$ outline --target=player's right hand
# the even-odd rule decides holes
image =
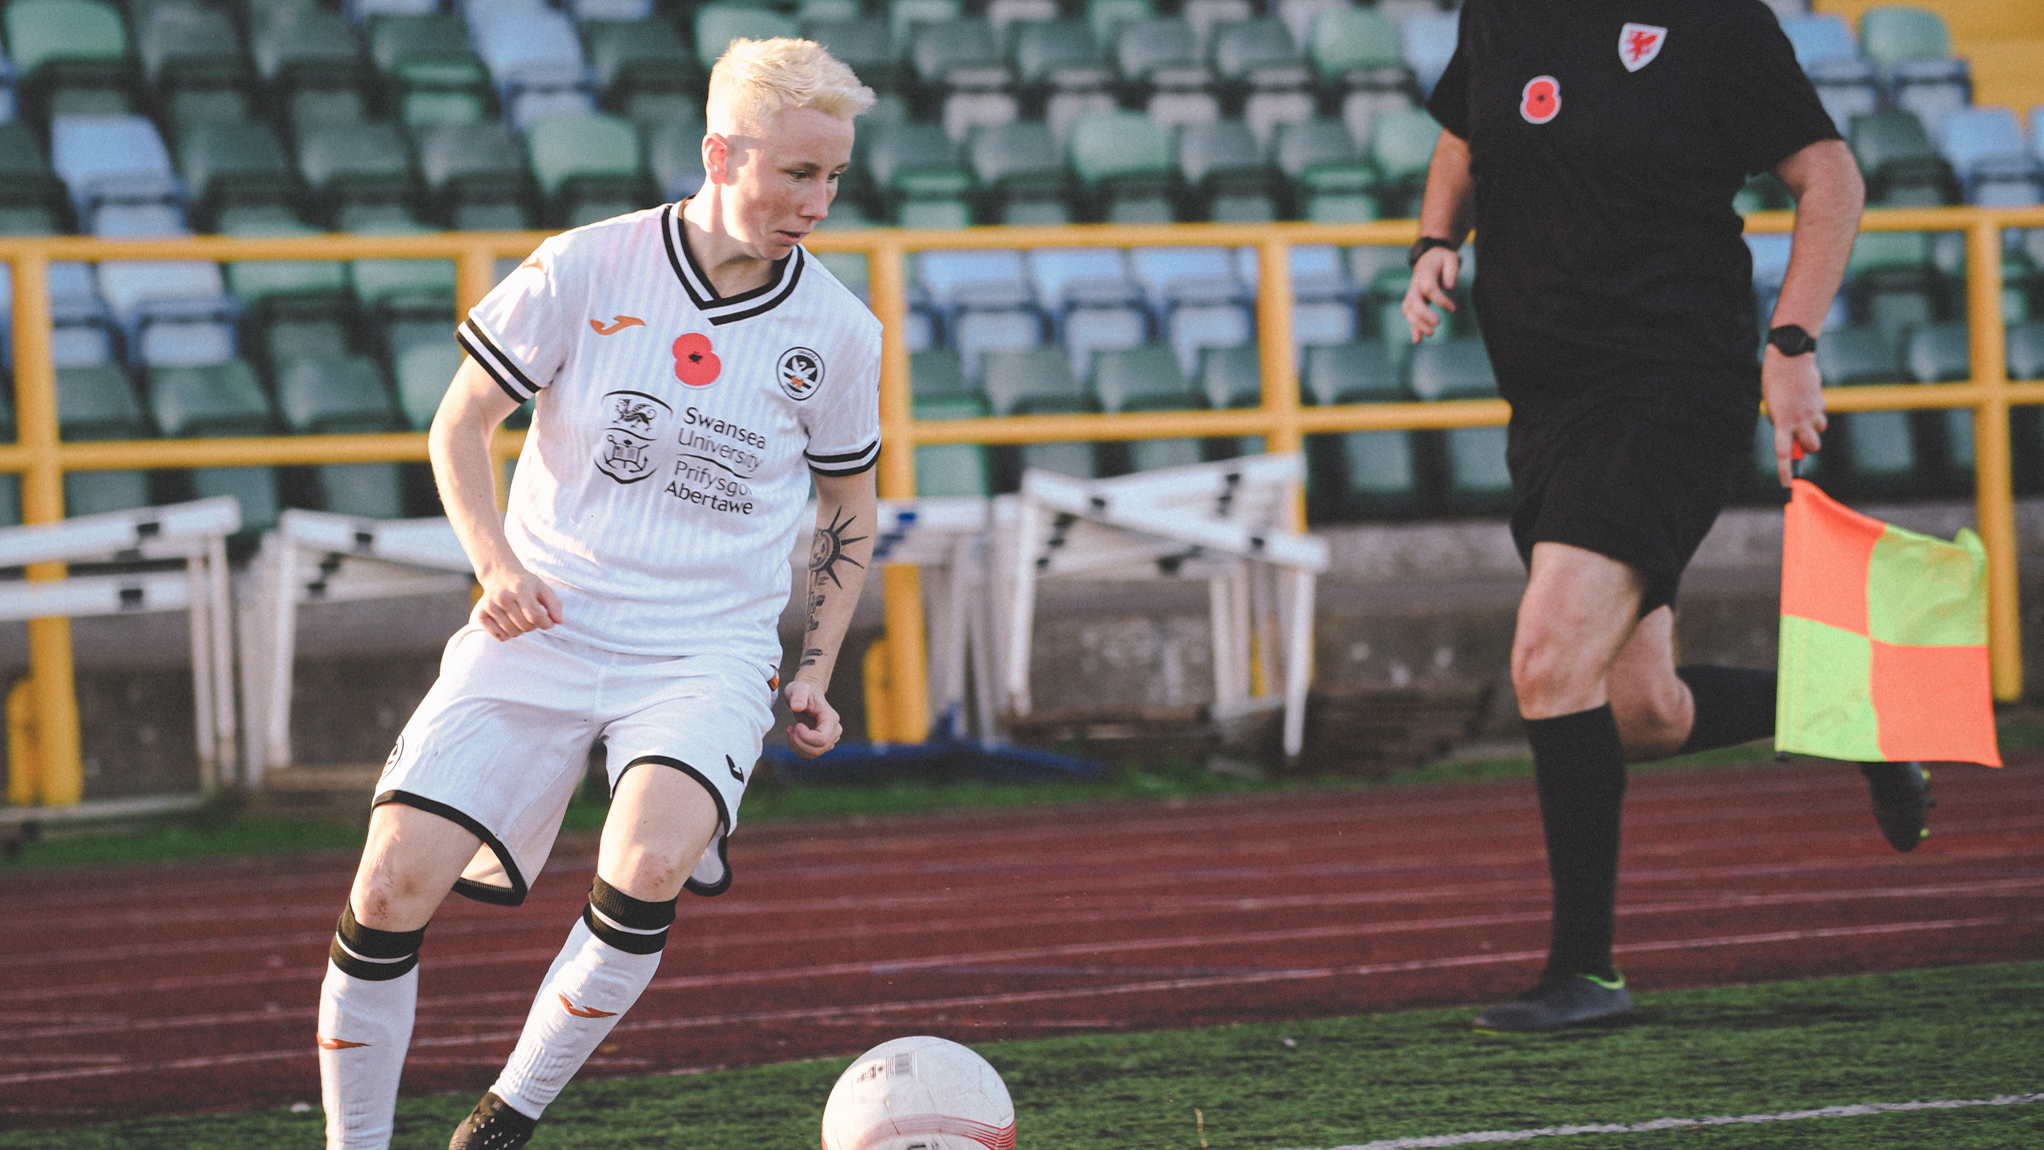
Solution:
[[[1458,251],[1442,248],[1429,248],[1419,259],[1401,306],[1401,311],[1411,330],[1414,344],[1434,334],[1440,324],[1440,316],[1428,305],[1437,305],[1451,312],[1458,310],[1449,294],[1459,279],[1460,259]]]
[[[542,580],[521,566],[512,568],[492,570],[479,576],[483,589],[474,612],[474,619],[496,640],[505,641],[535,629],[548,629],[564,620],[559,596]]]

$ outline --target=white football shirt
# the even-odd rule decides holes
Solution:
[[[789,559],[809,490],[809,471],[838,476],[862,473],[877,461],[880,324],[868,308],[800,247],[774,266],[769,284],[737,296],[718,297],[684,242],[679,207],[672,204],[584,226],[549,239],[471,311],[457,333],[463,347],[513,399],[535,399],[533,424],[512,483],[505,529],[518,559],[560,593],[567,636],[613,652],[676,656],[712,652],[754,658],[769,676],[781,656],[775,625],[790,592]]]

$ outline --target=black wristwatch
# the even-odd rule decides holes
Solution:
[[[1459,250],[1461,242],[1438,237],[1422,236],[1409,248],[1408,259],[1408,267],[1413,268],[1425,252],[1434,248],[1442,248],[1452,250]]]
[[[1799,325],[1789,324],[1773,327],[1768,334],[1767,341],[1783,355],[1787,357],[1794,357],[1813,352],[1817,345],[1817,340]]]

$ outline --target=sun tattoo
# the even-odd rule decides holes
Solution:
[[[838,517],[842,509],[834,509],[831,526],[818,528],[813,539],[809,569],[814,581],[826,577],[839,587],[844,587],[835,570],[840,560],[863,569],[864,565],[846,554],[845,546],[863,540],[865,536],[845,536],[856,521],[856,516],[849,517],[840,522]]]

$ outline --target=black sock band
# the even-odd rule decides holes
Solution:
[[[1581,974],[1614,977],[1611,954],[1621,807],[1626,784],[1625,756],[1609,704],[1596,709],[1525,723],[1535,758],[1537,785],[1553,893],[1550,954],[1544,979]]]
[[[1679,754],[1712,749],[1774,736],[1778,677],[1776,671],[1708,665],[1679,666],[1676,673],[1689,688],[1695,702],[1693,727]]]
[[[345,905],[329,953],[330,960],[346,975],[368,981],[385,981],[401,977],[416,966],[426,928],[402,932],[385,931],[363,926],[356,921],[350,905]]]
[[[627,953],[644,955],[659,952],[664,946],[675,917],[678,898],[660,902],[639,900],[613,888],[598,876],[593,880],[589,902],[583,914],[583,920],[593,934],[603,942]]]

